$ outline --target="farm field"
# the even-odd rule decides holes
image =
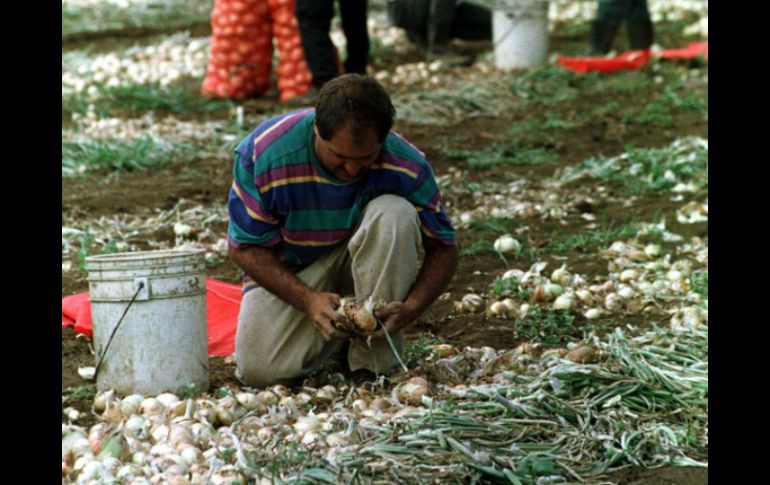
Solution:
[[[407,369],[374,383],[354,383],[331,364],[296,388],[246,389],[234,378],[235,365],[229,357],[210,358],[211,388],[144,402],[96,392],[94,384],[80,377],[77,369],[95,365],[88,338],[62,326],[62,474],[64,483],[545,483],[706,484],[708,468],[708,65],[705,60],[669,61],[654,59],[644,69],[607,74],[571,72],[550,62],[537,69],[504,72],[494,68],[491,43],[454,41],[451,51],[465,63],[425,62],[399,29],[388,26],[384,0],[370,0],[371,72],[391,94],[397,113],[395,129],[424,151],[439,180],[445,207],[456,227],[461,251],[460,266],[446,293],[409,329],[404,359]],[[262,120],[297,107],[281,103],[275,83],[265,97],[236,101],[204,99],[199,94],[209,52],[211,0],[62,0],[62,298],[89,290],[84,260],[89,255],[183,247],[206,249],[207,276],[238,284],[242,274],[226,256],[227,194],[232,182],[232,148]],[[677,48],[707,37],[707,1],[649,1],[660,48]],[[586,55],[595,1],[551,1],[549,55]],[[623,30],[615,41],[619,53],[626,49]],[[501,237],[516,240],[501,251]],[[345,43],[335,24],[334,43]]]

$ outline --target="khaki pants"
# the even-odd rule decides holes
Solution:
[[[373,295],[375,300],[404,301],[416,277],[421,244],[419,220],[414,206],[405,199],[394,195],[383,195],[371,201],[365,208],[359,225],[347,243],[320,258],[295,276],[317,291],[336,292],[343,296],[354,294],[360,302]],[[342,348],[342,341],[326,342],[311,324],[308,316],[261,287],[245,293],[241,304],[236,337],[237,376],[248,386],[261,387],[303,376],[318,370],[331,355]],[[350,341],[347,357],[350,370],[365,369],[380,373],[389,372],[398,362],[385,339],[371,340],[371,348],[358,338]],[[403,349],[403,331],[392,336],[400,353]]]

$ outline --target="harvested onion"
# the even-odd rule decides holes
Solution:
[[[366,332],[374,330],[377,325],[377,321],[373,313],[377,306],[372,297],[365,301],[363,305],[358,305],[355,301],[355,297],[345,297],[340,300],[340,304],[337,311],[348,319],[355,327],[348,327],[339,322],[335,322],[335,325],[342,329],[361,332]]]

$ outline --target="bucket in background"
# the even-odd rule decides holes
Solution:
[[[198,390],[207,392],[209,384],[205,259],[205,250],[167,250],[101,255],[86,258],[93,326],[93,340],[97,362],[104,352],[111,335],[124,313],[123,320],[105,354],[97,375],[97,390],[114,389],[122,395],[133,394],[155,395],[165,392],[180,392],[192,385]]]
[[[496,68],[506,70],[520,68],[529,68],[539,66],[547,60],[548,40],[548,0],[505,0],[496,4],[492,19],[494,50],[494,60]]]

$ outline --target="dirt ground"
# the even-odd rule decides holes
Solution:
[[[513,181],[521,177],[536,180],[551,176],[559,167],[576,164],[590,156],[619,154],[628,145],[639,147],[663,147],[680,137],[691,135],[708,138],[708,123],[698,112],[676,111],[670,125],[642,124],[627,124],[616,114],[580,118],[579,114],[591,112],[595,107],[617,98],[617,93],[606,93],[606,99],[595,97],[539,107],[535,104],[525,113],[509,113],[498,119],[472,119],[459,126],[442,127],[418,126],[397,123],[396,128],[426,153],[438,176],[444,175],[458,162],[443,155],[447,138],[469,150],[482,148],[492,142],[510,139],[509,126],[543,117],[545,110],[559,115],[561,119],[576,121],[574,126],[560,131],[552,142],[559,159],[549,164],[509,166],[468,173],[468,181],[481,180]],[[225,203],[231,180],[231,159],[229,153],[217,158],[196,158],[191,163],[173,164],[157,171],[121,173],[113,177],[97,174],[84,178],[64,179],[62,186],[62,207],[65,214],[87,214],[91,216],[134,213],[145,208],[171,208],[181,199],[207,204]],[[497,255],[482,253],[461,259],[460,266],[448,290],[452,298],[437,301],[419,320],[410,331],[411,337],[426,334],[456,345],[489,346],[497,348],[512,348],[520,342],[511,320],[450,315],[453,301],[470,291],[485,291],[492,275],[504,271]],[[90,410],[93,392],[77,374],[78,367],[95,364],[88,339],[78,335],[71,328],[62,327],[62,389],[83,389],[82,393],[63,394],[62,407],[73,406],[82,411]],[[679,468],[645,469],[629,468],[614,473],[610,478],[614,483],[634,485],[673,484],[690,485],[707,483],[707,470]],[[632,207],[637,220],[650,220],[654,214],[678,206],[666,198],[654,194],[639,196]],[[530,223],[529,244],[545,245],[560,231],[578,231],[581,220],[575,215],[575,227],[565,228],[549,222],[535,221]],[[211,389],[238,384],[233,375],[234,365],[223,358],[212,358],[210,362]],[[590,276],[606,272],[606,262],[587,257],[575,250],[566,255],[577,270]],[[62,297],[89,290],[86,275],[82,270],[62,272]],[[594,216],[612,221],[628,222],[628,210],[620,205],[607,204],[593,209]],[[657,95],[655,84],[622,99],[624,106],[643,108]],[[208,269],[208,276],[237,283],[238,270],[229,260]],[[670,220],[669,229],[682,235],[707,237],[707,223],[683,227]],[[275,99],[246,102],[246,113],[257,114],[266,103],[276,103]],[[461,248],[473,243],[473,235],[458,232]],[[464,201],[460,198],[446,197],[446,204],[462,208]],[[174,240],[173,233],[152,235],[157,239]],[[574,331],[578,337],[583,323],[578,316]],[[597,328],[614,323],[600,320],[592,322]],[[519,264],[527,268],[532,262],[525,257]],[[557,40],[556,44],[571,42],[570,38]]]

